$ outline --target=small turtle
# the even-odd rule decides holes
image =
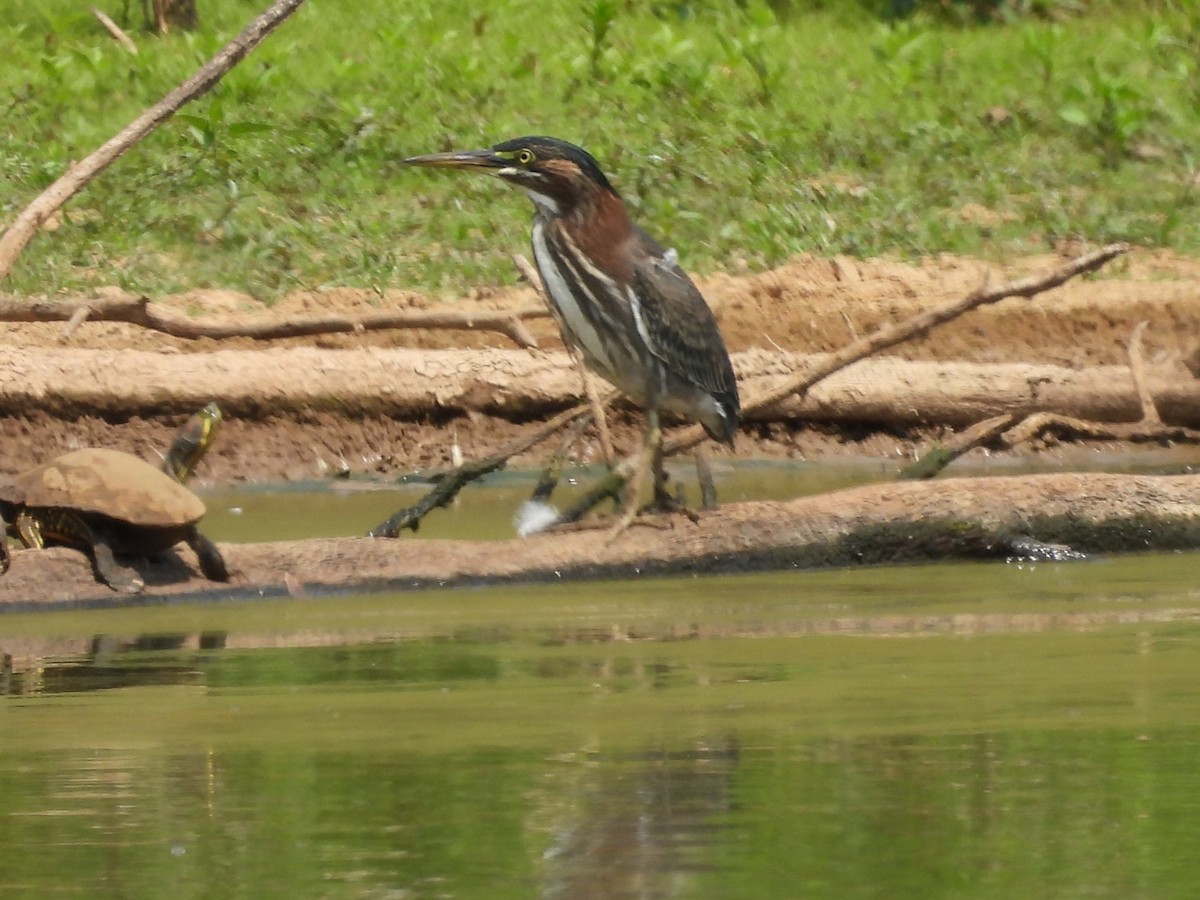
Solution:
[[[113,553],[135,555],[159,553],[182,541],[194,549],[205,577],[218,581],[230,581],[230,572],[216,545],[197,531],[196,524],[205,513],[203,501],[176,480],[137,457],[119,451],[91,448],[73,451],[0,484],[0,522],[6,521],[29,548],[42,548],[46,542],[76,547],[90,555],[98,577],[115,590],[132,593],[141,591],[145,582],[135,571],[117,563]],[[9,568],[4,526],[0,524],[0,573]],[[215,433],[206,426],[198,441],[206,449]],[[187,476],[198,455],[185,467],[171,467]],[[199,415],[211,423],[208,408]],[[195,424],[190,432],[186,424],[180,433],[194,433]]]

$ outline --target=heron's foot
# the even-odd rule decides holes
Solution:
[[[672,516],[682,515],[688,518],[693,524],[700,522],[700,515],[686,504],[681,496],[675,496],[664,490],[660,491],[656,487],[654,500],[639,509],[629,506],[610,530],[606,543],[611,542],[632,525],[665,528],[672,527],[669,520]]]
[[[637,510],[636,506],[627,506],[622,514],[617,520],[615,524],[611,527],[605,540],[605,545],[612,542],[630,527],[637,515]]]
[[[669,482],[664,478],[656,483],[654,493],[654,499],[648,504],[642,508],[641,513],[663,515],[684,515],[694,523],[699,522],[700,518],[699,514],[685,503],[681,485],[676,494],[671,494],[668,488]]]

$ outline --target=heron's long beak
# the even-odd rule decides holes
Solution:
[[[402,160],[405,164],[417,166],[473,170],[491,172],[510,166],[512,160],[497,156],[492,150],[475,150],[473,151],[460,151],[432,154],[413,157]]]

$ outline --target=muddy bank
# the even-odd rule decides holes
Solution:
[[[554,325],[547,317],[525,322],[542,349],[517,351],[502,334],[455,331],[394,331],[310,336],[267,343],[246,338],[185,340],[121,323],[84,322],[64,342],[62,323],[0,324],[0,363],[10,389],[0,391],[0,474],[9,474],[68,449],[91,445],[114,446],[153,460],[189,410],[179,398],[226,401],[217,385],[240,385],[232,419],[199,474],[202,483],[318,477],[334,469],[386,476],[449,463],[456,448],[468,457],[492,453],[567,400],[575,380],[563,367]],[[1200,327],[1200,263],[1165,253],[1137,252],[1092,278],[1078,280],[1031,300],[1008,300],[946,325],[928,337],[892,351],[901,360],[1053,366],[1081,378],[1098,366],[1124,367],[1127,341],[1137,321],[1148,320],[1144,346],[1152,377],[1167,388],[1190,381]],[[949,256],[913,264],[804,257],[771,272],[750,276],[715,275],[701,282],[738,359],[825,352],[840,347],[852,338],[969,292],[981,283],[1049,269],[1061,260],[1047,254],[997,265]],[[863,418],[855,422],[820,422],[812,405],[779,410],[742,428],[735,456],[816,459],[836,455],[894,458],[910,454],[947,432],[947,424]],[[250,297],[212,290],[153,300],[180,311],[217,321],[426,309],[444,305],[448,298],[337,289],[291,295],[267,310]],[[411,387],[387,360],[403,352],[441,351],[454,357],[449,370],[460,386],[452,397],[432,389],[424,400],[388,401]],[[538,301],[530,289],[486,289],[454,301],[455,308],[483,311],[526,307]],[[493,384],[500,357],[510,382],[541,401],[526,409],[504,409],[504,389]],[[842,398],[864,392],[863,377],[904,392],[883,369],[845,372]],[[613,419],[618,441],[626,449],[636,446],[641,422],[634,410],[618,409]],[[972,388],[979,408],[963,406],[962,422],[982,414],[997,392],[985,383]],[[590,434],[577,450],[580,463],[596,459],[596,442]],[[1127,398],[1099,411],[1127,418],[1134,413]],[[1027,394],[1045,393],[1046,380],[1035,372],[1025,382]],[[1118,373],[1098,380],[1097,401],[1112,384],[1128,380]],[[546,451],[537,447],[514,464],[538,465]]]
[[[0,325],[0,475],[12,474],[67,450],[89,445],[124,449],[153,462],[191,410],[213,398],[229,407],[230,419],[197,475],[198,484],[314,479],[342,472],[388,477],[497,452],[573,400],[578,388],[549,318],[526,320],[540,348],[516,350],[502,334],[455,331],[341,332],[265,343],[248,338],[184,340],[120,323],[85,322],[64,339],[61,322]],[[1044,541],[1070,538],[1071,523],[1091,523],[1078,534],[1089,540],[1118,535],[1114,549],[1193,545],[1200,495],[1194,479],[1060,474],[1033,479],[956,480],[883,486],[782,503],[730,505],[692,525],[680,521],[668,530],[638,527],[609,546],[592,532],[499,543],[342,539],[226,546],[230,561],[243,572],[236,596],[626,575],[882,561],[924,544],[946,557],[978,549],[1035,520]],[[786,402],[744,423],[735,449],[714,448],[715,464],[756,457],[818,459],[846,456],[903,460],[1004,403],[1038,406],[1066,382],[1084,402],[1084,415],[1132,420],[1140,411],[1127,373],[1127,342],[1137,323],[1147,321],[1144,346],[1149,378],[1165,415],[1196,424],[1197,337],[1200,333],[1200,263],[1163,253],[1138,252],[1105,271],[1029,300],[1007,300],[956,320],[923,339],[839,374],[803,401]],[[761,276],[705,278],[702,287],[715,307],[747,392],[787,371],[792,355],[832,351],[853,338],[970,292],[982,283],[1050,269],[1060,260],[1044,256],[1014,261],[1002,269],[972,259],[942,258],[913,265],[806,257]],[[443,298],[333,290],[293,295],[266,312],[251,299],[213,290],[154,300],[181,311],[217,320],[435,308]],[[12,571],[0,580],[0,601],[33,603],[128,602],[95,583],[81,554],[58,550],[14,553]],[[148,567],[145,601],[230,594],[194,577],[185,548],[180,557]],[[526,307],[536,299],[529,289],[485,290],[457,304],[468,311]],[[638,447],[642,423],[639,411],[618,405],[610,418],[620,452]],[[598,459],[596,435],[588,433],[573,455],[582,464]],[[906,408],[918,393],[943,408],[939,419]],[[513,459],[515,466],[540,466],[551,451],[543,445]],[[1059,448],[1046,442],[1021,447],[1016,453],[1056,454]],[[855,419],[843,413],[856,404],[867,409]]]
[[[0,602],[11,609],[82,605],[115,605],[220,596],[253,597],[528,582],[747,571],[958,558],[994,558],[1011,553],[1015,537],[1069,545],[1078,550],[1099,552],[1200,548],[1200,476],[1167,477],[1066,473],[1045,475],[874,484],[786,502],[729,504],[693,523],[677,517],[660,527],[639,524],[609,543],[603,531],[583,531],[496,542],[345,538],[221,546],[228,562],[242,573],[235,586],[216,585],[198,576],[187,548],[159,562],[138,564],[148,587],[140,598],[123,597],[96,583],[84,556],[66,549],[14,552],[10,572],[0,579]]]

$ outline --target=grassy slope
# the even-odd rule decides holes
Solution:
[[[797,252],[917,255],[951,250],[996,255],[1037,249],[1064,234],[1200,250],[1194,149],[1200,142],[1200,15],[1164,9],[1147,13],[1096,10],[1059,26],[1036,20],[965,29],[912,21],[893,28],[858,13],[798,12],[785,21],[735,7],[654,16],[646,3],[616,3],[611,28],[594,49],[589,17],[575,4],[533,4],[521,0],[363,1],[351,5],[313,0],[215,89],[116,164],[70,205],[64,225],[29,246],[7,288],[40,294],[113,282],[151,293],[208,285],[245,289],[267,301],[286,289],[332,284],[422,288],[447,294],[515,278],[507,255],[527,245],[528,202],[484,178],[403,169],[396,160],[417,152],[484,145],[522,133],[549,133],[584,144],[599,158],[644,223],[674,246],[693,270],[770,266]],[[127,56],[73,0],[25,4],[0,25],[0,170],[0,221],[9,221],[32,196],[186,76],[261,9],[263,0],[203,4],[203,31],[159,40],[138,34],[141,56]],[[973,203],[997,215],[970,215]]]

